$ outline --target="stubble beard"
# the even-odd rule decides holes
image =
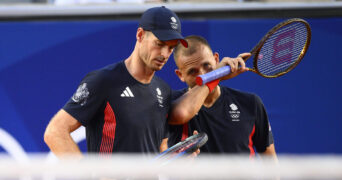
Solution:
[[[152,59],[151,61],[149,58],[147,54],[148,53],[141,53],[140,56],[140,58],[145,67],[151,70],[152,71],[157,71],[161,70],[162,67],[159,68],[159,66],[155,65],[153,61],[155,60]]]

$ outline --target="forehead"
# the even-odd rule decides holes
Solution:
[[[178,59],[179,69],[187,69],[196,67],[206,62],[210,62],[211,63],[215,62],[214,57],[212,51],[206,46],[202,45],[197,48],[196,52],[190,55],[184,55],[180,54]]]

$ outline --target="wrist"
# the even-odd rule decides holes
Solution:
[[[211,93],[216,87],[219,83],[221,81],[218,79],[211,81],[207,83],[206,84],[206,85],[209,89],[209,93]]]

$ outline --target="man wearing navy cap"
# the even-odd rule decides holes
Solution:
[[[86,135],[88,152],[96,152],[102,154],[121,152],[131,152],[156,153],[160,151],[162,141],[166,136],[166,130],[167,122],[175,124],[184,123],[182,119],[188,120],[196,113],[192,111],[194,101],[202,101],[209,93],[208,88],[204,87],[193,88],[193,93],[189,93],[172,104],[175,110],[171,112],[171,88],[163,81],[153,74],[157,71],[161,70],[169,58],[175,46],[180,43],[187,48],[187,43],[181,34],[181,27],[180,20],[174,12],[164,7],[155,7],[144,12],[140,20],[136,35],[136,42],[134,50],[128,58],[122,61],[91,72],[84,77],[75,93],[65,105],[52,119],[46,129],[44,136],[45,141],[52,151],[57,155],[71,154],[82,155],[76,143],[72,140],[70,133],[82,125],[86,127]],[[179,113],[178,109],[190,111],[185,115]]]

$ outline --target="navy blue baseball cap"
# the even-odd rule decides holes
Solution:
[[[175,40],[179,40],[182,44],[184,47],[188,47],[188,43],[187,42],[181,34],[181,25],[180,21],[178,17],[174,12],[167,8],[163,6],[159,7],[157,7],[151,8],[145,11],[142,15],[139,23],[139,27],[143,28],[144,30],[151,31],[159,40],[164,41]]]

